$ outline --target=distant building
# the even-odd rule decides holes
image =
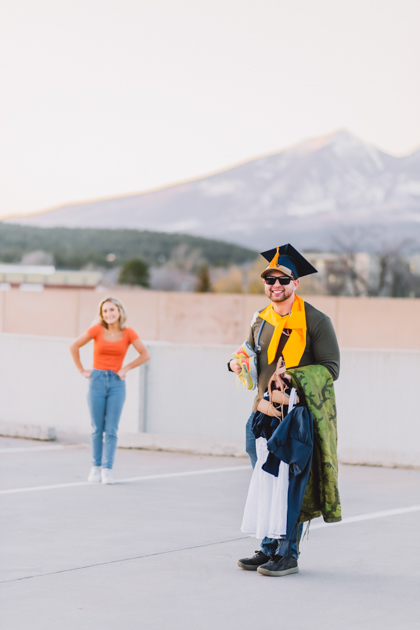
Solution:
[[[29,291],[40,291],[50,288],[60,288],[95,289],[99,284],[102,274],[98,272],[88,271],[56,270],[54,266],[17,265],[0,264],[0,290],[7,290],[11,288],[18,288]]]

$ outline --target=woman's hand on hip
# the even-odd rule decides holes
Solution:
[[[81,375],[88,379],[91,377],[92,371],[93,370],[86,370],[84,369],[80,371]]]
[[[128,371],[127,369],[123,367],[117,373],[121,380],[124,380],[126,377]]]

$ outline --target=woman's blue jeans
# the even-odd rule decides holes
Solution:
[[[115,372],[93,369],[89,382],[88,400],[91,417],[92,429],[91,440],[93,465],[111,469],[113,465],[117,446],[117,431],[126,395],[126,383]]]
[[[256,412],[252,412],[248,420],[246,426],[246,451],[250,459],[253,469],[255,466],[257,461],[256,440],[252,428],[253,420]],[[267,555],[271,556],[275,555],[280,540],[266,537],[262,541],[261,546],[261,550]],[[291,556],[297,559],[299,555],[297,547],[297,541],[291,545]],[[300,541],[303,529],[303,524],[298,524],[298,540]]]

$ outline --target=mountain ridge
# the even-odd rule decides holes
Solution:
[[[266,246],[267,236],[279,242],[294,240],[300,248],[325,248],[336,231],[375,226],[392,227],[398,239],[410,236],[420,240],[420,149],[402,157],[393,156],[357,138],[347,131],[342,130],[326,136],[307,140],[287,149],[249,160],[206,176],[199,177],[148,191],[98,200],[63,205],[53,209],[25,216],[6,218],[5,222],[42,227],[89,227],[114,229],[119,228],[181,233],[225,240],[258,249]]]

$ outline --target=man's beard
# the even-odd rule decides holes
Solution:
[[[270,297],[271,301],[275,302],[280,303],[287,300],[288,299],[293,295],[293,291],[292,290],[289,294],[288,292],[284,291],[281,296],[274,296],[272,293]]]

